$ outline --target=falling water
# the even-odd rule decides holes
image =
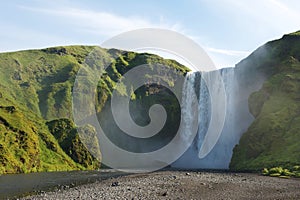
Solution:
[[[198,111],[194,109],[198,104],[197,99],[194,90],[196,74],[191,72],[189,72],[186,76],[185,81],[183,86],[182,101],[182,105],[181,110],[183,118],[182,119],[182,124],[180,134],[181,141],[182,140],[186,142],[189,141],[189,137],[193,135],[192,131],[194,131],[192,127],[193,127],[193,123],[197,123],[197,119],[196,119]]]
[[[186,124],[186,128],[181,131],[182,138],[188,137],[190,133],[188,128],[189,123],[193,123],[193,120],[197,120],[198,126],[197,134],[192,145],[177,161],[172,164],[173,167],[186,168],[196,168],[219,169],[228,169],[234,146],[237,144],[241,136],[247,129],[254,120],[248,109],[248,99],[249,95],[261,87],[263,79],[261,79],[252,85],[246,85],[241,75],[246,72],[237,71],[233,68],[227,68],[217,71],[203,73],[199,72],[194,72],[193,74],[189,74],[183,89],[183,95],[182,104],[191,104],[183,106],[182,115],[183,120]],[[224,109],[225,109],[225,121],[222,127],[221,134],[216,144],[210,152],[202,158],[199,158],[199,153],[203,145],[207,145],[205,139],[208,129],[210,123],[216,124],[221,123],[220,119],[213,117],[212,111],[214,108],[217,113]],[[187,91],[193,89],[198,90],[198,105],[196,106],[198,110],[198,117],[195,117],[195,108],[189,98],[189,91]],[[216,99],[212,100],[212,92],[215,94],[214,98],[218,97],[218,92],[220,92],[220,84],[224,84],[226,99]],[[215,134],[213,129],[209,134]],[[215,76],[216,73],[220,73],[220,76]],[[207,88],[213,88],[212,91]],[[221,102],[225,100],[227,103]],[[209,85],[214,87],[208,87]]]
[[[209,95],[210,95],[204,79],[202,78],[200,80],[199,100],[198,105],[198,117],[199,121],[198,126],[198,133],[196,137],[195,144],[194,146],[198,152],[200,151],[205,135],[206,131],[207,132],[210,120],[211,115],[210,113],[211,105]],[[203,73],[200,76],[203,77]]]

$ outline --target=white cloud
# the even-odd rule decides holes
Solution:
[[[233,50],[221,49],[209,47],[206,47],[208,48],[204,48],[208,51],[213,53],[222,54],[229,56],[246,56],[250,54],[250,52],[249,51],[245,51]]]
[[[145,19],[139,16],[123,16],[112,13],[101,11],[97,11],[74,8],[64,7],[66,8],[41,8],[35,7],[19,6],[23,9],[34,12],[38,12],[46,15],[50,15],[56,17],[60,17],[60,20],[64,22],[75,26],[81,30],[81,31],[98,35],[106,36],[110,37],[123,32],[140,28],[164,28],[183,32],[182,26],[178,23],[171,24],[166,22],[161,16],[159,23],[152,23],[149,19]]]
[[[295,6],[295,2],[291,1],[287,2],[286,0],[285,2],[280,0],[268,0],[268,1],[274,8],[275,10],[277,6],[277,11],[284,12],[285,14],[285,16],[289,16],[298,17],[300,16],[300,13],[295,10],[296,9]]]
[[[124,32],[136,29],[143,28],[162,28],[176,31],[186,36],[200,44],[202,42],[199,35],[195,36],[188,33],[189,31],[182,26],[181,23],[169,23],[162,15],[155,23],[147,19],[143,18],[139,16],[123,16],[112,13],[101,11],[96,11],[72,7],[52,7],[48,8],[40,7],[36,7],[20,6],[20,8],[28,11],[59,18],[60,22],[66,24],[72,25],[74,29],[82,31],[84,35],[85,34],[100,35],[108,38]],[[233,65],[233,58],[236,59],[243,58],[249,54],[249,51],[244,51],[230,50],[208,47],[204,48],[215,60],[219,60],[215,63],[219,66],[226,66]],[[155,52],[164,57],[166,57],[162,54]],[[231,61],[227,62],[226,59]]]
[[[216,44],[207,41],[204,35],[195,34],[195,30],[188,30],[179,22],[174,22],[166,20],[164,16],[160,16],[156,19],[152,17],[147,18],[136,15],[125,16],[118,13],[113,13],[99,10],[83,9],[80,7],[62,5],[50,4],[46,7],[30,6],[18,6],[23,10],[35,13],[39,16],[43,15],[52,22],[56,22],[61,25],[67,30],[76,32],[74,37],[70,34],[64,37],[71,36],[76,43],[86,43],[86,41],[94,41],[99,42],[99,39],[103,41],[120,33],[141,28],[162,28],[176,31],[185,35],[198,43],[206,46],[205,50],[211,55],[218,60],[217,64],[224,66],[232,65],[240,60],[250,54],[250,51],[243,51],[231,49],[225,49],[215,48]],[[234,17],[237,21],[230,22],[229,26],[235,24],[241,26],[241,30],[248,30],[243,34],[247,35],[255,23],[255,29],[252,34],[260,35],[264,35],[263,42],[266,38],[270,39],[270,36],[276,38],[283,34],[292,30],[300,16],[293,6],[293,3],[287,3],[281,0],[269,0],[261,1],[257,0],[249,1],[243,1],[229,0],[225,1],[215,0],[217,3],[212,1],[211,5],[222,10],[227,10],[227,13],[233,13]],[[274,31],[273,35],[269,34]],[[234,48],[241,48],[239,47],[231,47]]]
[[[206,47],[205,49],[217,68],[232,67],[233,67],[241,60],[247,57],[252,52],[248,51],[233,50],[214,48],[210,47]]]

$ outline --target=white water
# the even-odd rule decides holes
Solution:
[[[198,110],[193,109],[198,105],[198,104],[196,95],[194,91],[195,82],[196,76],[196,74],[191,72],[186,75],[185,81],[183,87],[183,91],[185,91],[182,95],[182,105],[181,110],[183,118],[182,119],[182,124],[180,134],[180,139],[186,142],[190,141],[190,137],[192,137],[194,129],[193,123],[198,123],[197,118]]]
[[[182,103],[185,104],[190,104],[188,97],[190,92],[189,90],[194,88],[199,91],[198,110],[198,119],[193,116],[195,112],[195,107],[191,105],[183,106],[182,115],[183,121],[187,124],[186,129],[182,129],[181,134],[183,138],[188,136],[190,133],[188,124],[195,122],[192,120],[197,120],[198,126],[198,132],[191,147],[184,153],[182,157],[172,164],[173,167],[186,168],[226,169],[228,169],[234,146],[237,144],[241,136],[247,129],[254,120],[253,116],[249,113],[248,104],[248,98],[251,93],[257,90],[261,87],[263,79],[259,79],[250,86],[246,84],[240,75],[245,73],[236,72],[235,68],[229,68],[218,71],[204,73],[196,72],[193,74],[189,74],[186,80],[190,83],[185,83],[183,90]],[[222,125],[221,134],[216,143],[208,154],[204,154],[203,158],[201,158],[201,148],[208,149],[206,147],[214,144],[214,139],[219,131],[217,126]],[[221,85],[224,84],[226,97],[222,99]],[[222,108],[225,113],[225,120],[223,125],[222,122]],[[213,125],[211,130],[208,130],[210,124]],[[220,73],[222,76],[216,76],[216,73]]]

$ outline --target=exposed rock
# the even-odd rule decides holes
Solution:
[[[22,80],[22,78],[20,73],[21,72],[15,71],[12,77],[14,80],[18,80],[18,81]]]
[[[119,186],[119,182],[114,182],[110,185],[113,187]]]

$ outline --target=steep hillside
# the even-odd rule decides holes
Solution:
[[[234,149],[233,155],[230,166],[231,170],[260,170],[265,167],[269,167],[280,166],[289,168],[300,163],[300,69],[300,32],[296,32],[285,36],[279,40],[270,42],[261,47],[246,59],[236,66],[239,67],[247,67],[252,68],[265,75],[266,79],[261,89],[250,96],[249,101],[249,108],[255,119],[253,123],[242,137],[239,143]],[[256,76],[249,77],[254,83],[256,80]]]
[[[174,61],[166,60],[154,55],[120,51],[112,49],[108,50],[91,46],[71,46],[67,47],[58,47],[39,50],[32,50],[0,54],[0,173],[11,173],[66,170],[91,169],[99,168],[100,164],[101,154],[93,127],[75,127],[72,121],[72,91],[76,75],[81,66],[102,68],[109,62],[109,66],[98,84],[96,109],[99,113],[107,105],[116,84],[127,71],[137,65],[143,64],[160,63],[168,66],[185,74],[188,69]],[[159,89],[159,82],[165,81],[172,86],[175,80],[165,71],[157,71],[157,84],[153,84],[139,90],[136,94],[131,91],[129,87],[118,91],[121,95],[131,95],[133,107],[141,106],[146,107],[155,102],[154,98],[147,99],[153,93],[162,95],[166,94],[166,103],[169,107],[169,113],[179,113],[180,109],[174,100],[168,91]],[[77,128],[89,135],[87,143],[92,143],[93,155],[89,152],[80,140],[77,132]],[[137,120],[141,123],[147,123],[148,117],[140,113]],[[97,51],[97,57],[89,58],[88,62],[84,61],[91,51]],[[149,66],[150,71],[156,71],[157,68]],[[175,123],[179,119],[175,117],[170,121]]]

